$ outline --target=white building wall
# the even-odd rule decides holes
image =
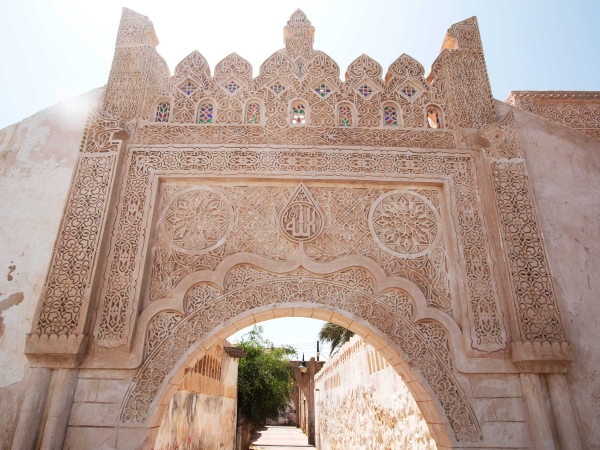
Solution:
[[[331,359],[315,377],[315,393],[316,441],[318,450],[382,449],[399,450],[434,450],[436,446],[417,404],[402,379],[374,348],[367,344],[356,335]]]
[[[28,378],[29,370],[28,361],[24,354],[25,336],[29,331],[39,296],[43,286],[62,215],[88,112],[100,97],[102,90],[98,89],[63,102],[39,112],[18,123],[0,130],[0,341],[0,421],[3,425],[3,430],[0,434],[0,448],[10,448],[22,397]]]

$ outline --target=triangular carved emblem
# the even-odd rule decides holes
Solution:
[[[309,242],[315,239],[322,233],[325,223],[324,214],[318,204],[303,183],[300,183],[287,201],[281,208],[278,215],[278,222],[280,230],[285,237],[294,242]]]

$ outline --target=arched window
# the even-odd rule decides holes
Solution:
[[[198,112],[198,123],[206,124],[213,123],[214,113],[214,108],[212,102],[201,102]]]
[[[434,106],[429,106],[427,109],[427,119],[429,128],[443,128],[442,117],[441,111],[438,107]]]
[[[398,126],[398,115],[397,108],[392,105],[386,105],[383,109],[383,122],[384,126]]]
[[[170,108],[170,104],[166,101],[162,101],[157,104],[154,120],[156,122],[168,122],[169,120]]]
[[[306,110],[305,103],[300,101],[293,102],[292,111],[292,124],[306,124]]]
[[[353,113],[352,108],[348,105],[341,105],[338,110],[338,124],[341,126],[352,126],[353,124]]]
[[[250,102],[246,107],[246,123],[255,124],[260,123],[261,119],[261,107],[259,103],[255,102]]]

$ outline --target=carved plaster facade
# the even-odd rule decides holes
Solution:
[[[502,434],[483,413],[475,394],[477,382],[489,379],[520,380],[528,415],[513,448],[556,448],[552,434],[555,417],[543,401],[543,374],[564,374],[573,357],[554,289],[526,167],[512,112],[499,118],[492,97],[476,18],[452,25],[428,76],[420,63],[403,54],[386,70],[364,54],[351,63],[342,82],[338,65],[325,53],[313,49],[314,29],[300,9],[292,15],[284,30],[285,48],[268,57],[254,78],[250,64],[235,53],[216,64],[214,75],[200,53],[194,52],[177,65],[173,76],[155,48],[158,42],[149,19],[125,8],[121,21],[113,64],[101,108],[89,117],[50,268],[25,348],[39,389],[47,391],[53,377],[49,398],[30,395],[21,413],[36,417],[43,445],[61,447],[68,423],[59,417],[40,423],[45,401],[51,411],[71,408],[77,378],[120,379],[120,395],[95,418],[72,406],[70,425],[112,427],[132,441],[151,447],[170,399],[186,372],[217,342],[251,323],[289,315],[318,318],[342,324],[361,335],[402,375],[418,403],[438,448],[496,448]],[[30,448],[31,442],[20,419],[13,448]],[[576,423],[556,425],[559,441],[578,435]],[[569,399],[568,391],[553,394]]]

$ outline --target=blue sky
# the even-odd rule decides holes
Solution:
[[[121,8],[125,6],[150,17],[161,42],[158,49],[172,70],[178,62],[193,50],[199,50],[213,66],[233,50],[251,62],[256,75],[259,66],[270,54],[282,47],[282,30],[288,18],[297,7],[302,8],[316,28],[315,48],[326,52],[338,63],[343,74],[350,62],[365,52],[386,68],[404,52],[418,60],[428,69],[438,54],[445,32],[451,25],[474,15],[478,17],[493,95],[503,101],[511,90],[600,90],[599,67],[600,1],[514,0],[374,1],[340,0],[266,1],[196,1],[104,0],[100,1],[62,0],[0,0],[0,62],[0,96],[3,106],[0,110],[0,129],[60,101],[104,85],[108,77]],[[297,344],[300,351],[314,344],[321,322],[305,319],[291,318],[263,323],[266,336],[276,344]],[[306,352],[308,357],[315,353],[313,348]]]

